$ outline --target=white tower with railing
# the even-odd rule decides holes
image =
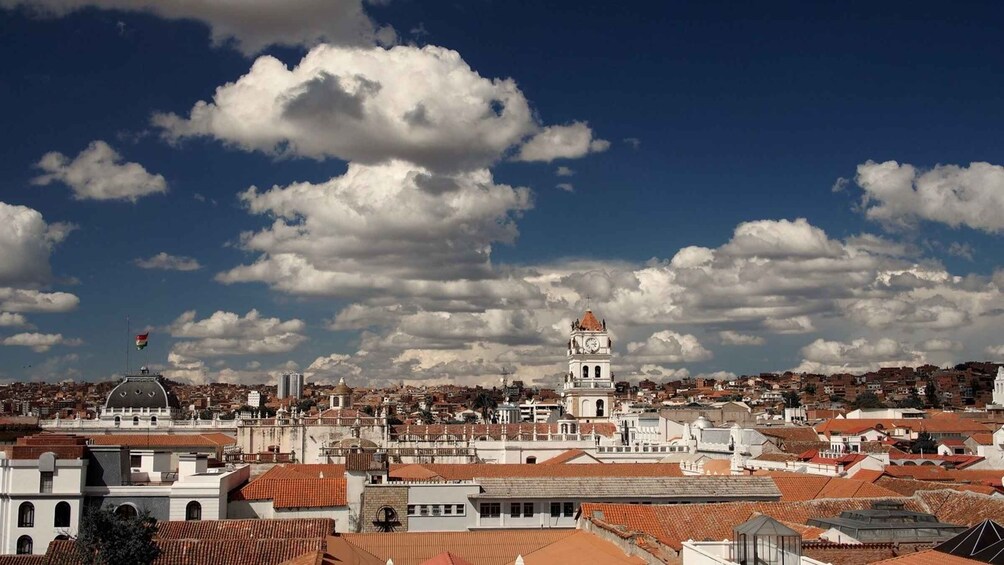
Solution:
[[[614,395],[614,384],[610,363],[612,351],[612,344],[607,331],[605,321],[601,322],[594,315],[591,310],[587,310],[581,320],[573,321],[568,347],[568,372],[565,376],[562,393],[566,412],[580,419],[589,421],[608,420],[613,409]]]

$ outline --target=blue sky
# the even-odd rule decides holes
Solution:
[[[0,161],[0,307],[0,377],[10,380],[107,379],[124,369],[127,319],[151,332],[150,348],[131,357],[177,379],[264,382],[283,369],[299,368],[318,380],[484,383],[495,379],[503,367],[544,383],[562,371],[566,325],[589,305],[608,321],[616,339],[615,373],[631,380],[792,369],[826,372],[1004,357],[1001,232],[1003,228],[1001,7],[977,2],[948,13],[936,3],[808,4],[641,3],[628,9],[599,3],[326,1],[248,3],[259,19],[213,2],[0,0],[0,93],[5,139]]]

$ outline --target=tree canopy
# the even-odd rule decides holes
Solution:
[[[80,522],[80,528],[75,541],[75,562],[87,565],[147,565],[159,556],[160,550],[153,539],[157,529],[157,520],[145,512],[132,516],[117,512],[108,507],[90,507],[85,510]]]

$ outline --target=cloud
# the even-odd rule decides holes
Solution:
[[[24,6],[41,16],[56,17],[90,7],[109,10],[145,12],[170,20],[196,20],[209,26],[213,46],[231,45],[246,55],[257,53],[272,45],[298,46],[309,47],[325,42],[341,45],[362,46],[395,41],[396,35],[391,27],[378,28],[365,13],[362,0],[299,0],[291,3],[268,0],[244,0],[237,2],[211,0],[0,0],[0,6],[9,7]]]
[[[505,151],[539,129],[523,94],[512,79],[486,79],[471,69],[455,51],[433,46],[397,46],[391,49],[353,49],[322,45],[308,52],[298,65],[290,69],[274,57],[260,56],[246,75],[217,89],[212,102],[198,101],[187,118],[171,114],[154,114],[153,122],[170,142],[205,135],[249,151],[259,151],[276,156],[333,157],[369,165],[402,159],[425,168],[442,171],[479,169],[498,160]]]
[[[168,329],[173,338],[186,338],[174,344],[171,352],[187,359],[237,355],[286,353],[295,349],[308,338],[302,334],[306,327],[303,321],[296,319],[285,321],[275,318],[262,318],[257,310],[253,309],[243,316],[232,312],[217,311],[208,318],[196,320],[196,311],[186,311],[173,322]]]
[[[915,366],[927,363],[924,352],[913,349],[910,345],[888,338],[873,340],[861,338],[848,342],[831,341],[818,339],[801,349],[801,353],[804,358],[801,364],[791,371],[827,374],[840,373],[859,373],[876,370],[883,367]]]
[[[767,342],[763,337],[751,335],[743,334],[733,330],[727,330],[719,332],[719,336],[723,344],[729,345],[746,346],[759,346],[763,345]]]
[[[23,316],[24,315],[6,312],[0,312],[0,327],[14,327],[27,325],[27,319]]]
[[[632,342],[627,345],[628,358],[633,363],[670,364],[704,361],[713,358],[712,353],[701,345],[695,336],[688,334],[684,335],[667,330],[653,333],[645,342]]]
[[[974,250],[971,244],[966,243],[952,242],[948,248],[947,253],[952,256],[963,258],[973,262],[974,256]]]
[[[76,200],[127,200],[133,202],[144,196],[168,192],[167,182],[162,175],[149,173],[142,165],[133,162],[123,163],[121,156],[104,141],[96,140],[71,161],[69,157],[59,152],[51,152],[44,155],[35,166],[46,173],[32,179],[34,185],[48,185],[56,181],[64,183],[71,188]]]
[[[574,187],[575,186],[570,183],[560,183],[555,186],[559,189],[566,192],[574,192]]]
[[[919,350],[927,352],[958,352],[964,350],[964,345],[960,342],[942,338],[932,338],[922,342],[917,346]]]
[[[241,234],[241,246],[248,251],[263,253],[255,263],[238,267],[219,274],[216,279],[227,284],[258,281],[290,294],[325,296],[356,296],[389,292],[399,296],[431,296],[454,300],[500,293],[527,291],[498,280],[489,262],[493,243],[512,243],[518,234],[513,217],[532,206],[528,189],[495,184],[487,169],[441,176],[399,161],[377,166],[350,164],[345,175],[320,184],[299,183],[262,192],[253,186],[239,197],[252,213],[276,217],[271,226],[258,232]]]
[[[47,224],[39,211],[23,206],[11,205],[0,201],[0,287],[7,286],[32,287],[49,283],[52,277],[49,258],[54,246],[63,240],[73,229],[72,225],[59,223]]]
[[[559,166],[555,171],[556,176],[562,177],[573,176],[576,172],[570,168],[566,166]]]
[[[626,144],[630,146],[635,150],[639,149],[642,141],[638,138],[632,137],[628,137],[621,140]]]
[[[139,258],[134,261],[138,267],[145,269],[173,270],[178,271],[193,271],[202,268],[197,260],[193,258],[182,256],[176,256],[170,255],[165,252],[161,252],[147,259],[143,259]]]
[[[72,294],[63,292],[43,292],[31,289],[0,288],[0,310],[11,312],[23,312],[62,313],[74,310],[79,304],[79,298]]]
[[[954,165],[938,165],[929,170],[921,171],[911,165],[890,161],[879,163],[869,161],[857,167],[856,183],[864,190],[860,205],[868,218],[893,228],[907,228],[915,226],[919,221],[934,221],[954,227],[964,226],[989,233],[1000,233],[1004,228],[1004,167],[984,162],[975,162],[966,167]]]
[[[1004,344],[1000,345],[992,346],[985,347],[984,353],[995,360],[1004,360]]]
[[[48,351],[51,347],[61,344],[75,346],[83,343],[77,339],[66,339],[60,334],[24,333],[20,333],[5,338],[1,341],[4,346],[18,346],[29,347],[36,352],[43,352]]]
[[[533,161],[550,162],[556,159],[565,158],[573,159],[582,157],[590,153],[606,151],[610,145],[609,141],[595,138],[591,128],[584,122],[574,122],[568,125],[546,127],[522,145],[516,158],[520,161]]]

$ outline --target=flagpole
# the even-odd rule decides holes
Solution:
[[[129,316],[126,317],[127,327],[126,354],[126,364],[125,373],[126,377],[129,373],[130,367],[129,359],[130,351],[130,345],[129,338],[131,334],[130,321]]]

